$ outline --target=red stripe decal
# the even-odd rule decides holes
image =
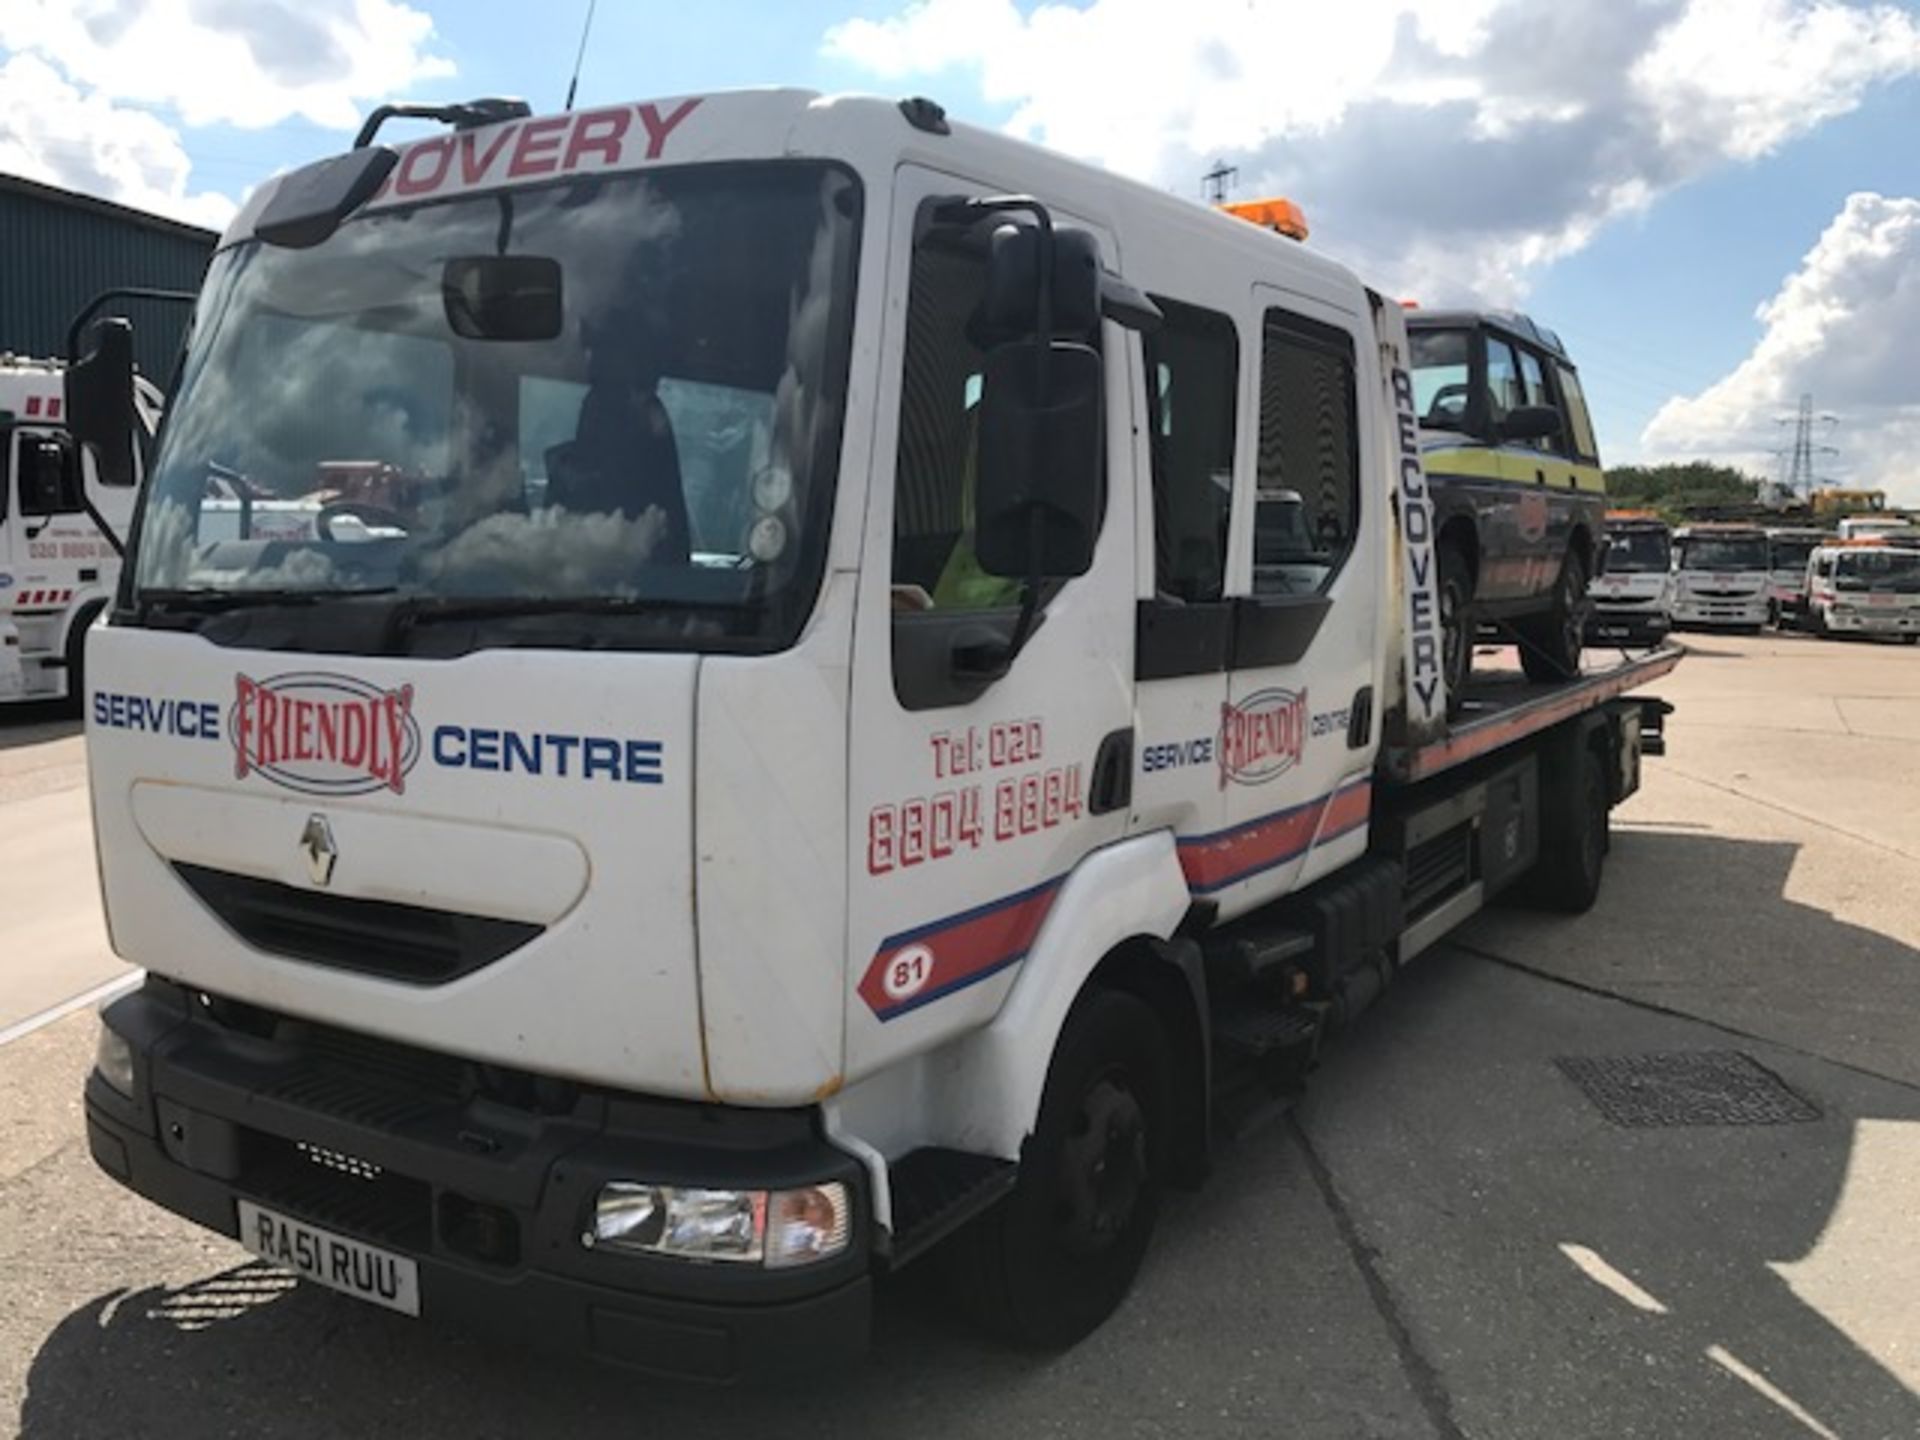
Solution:
[[[1198,894],[1217,890],[1298,857],[1316,843],[1323,843],[1365,824],[1370,811],[1371,781],[1361,778],[1332,794],[1213,834],[1178,840],[1179,860],[1190,889]]]
[[[1057,896],[1060,881],[1056,879],[980,907],[887,938],[881,944],[856,989],[878,1019],[886,1021],[973,984],[1024,958]]]

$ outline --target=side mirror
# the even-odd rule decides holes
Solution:
[[[1037,335],[1041,322],[1040,254],[1050,246],[1038,227],[1006,225],[995,231],[991,240],[986,292],[978,319],[979,340],[984,348]],[[1050,313],[1048,338],[1089,339],[1100,325],[1102,306],[1102,276],[1097,240],[1086,231],[1060,227],[1051,232],[1052,266],[1047,298]]]
[[[20,453],[20,491],[23,513],[48,516],[77,512],[80,508],[77,458],[69,441],[57,435],[36,435],[24,441]]]
[[[1099,353],[1083,343],[1030,339],[1002,344],[988,352],[983,379],[975,480],[975,544],[977,561],[988,574],[1015,579],[1037,572],[1042,578],[1061,579],[1082,575],[1090,568],[1104,504],[1103,370]]]
[[[487,255],[447,259],[442,272],[443,307],[450,327],[462,338],[509,341],[539,341],[557,338],[563,329],[562,275],[560,262],[547,256]]]
[[[1523,406],[1510,411],[1497,425],[1499,438],[1510,440],[1530,440],[1547,438],[1560,434],[1561,420],[1557,410],[1546,406]]]
[[[91,328],[92,348],[68,366],[64,376],[65,409],[68,428],[76,442],[93,452],[97,477],[104,486],[132,486],[136,480],[134,377],[131,324],[122,318],[99,320]]]
[[[328,239],[345,219],[377,193],[398,160],[398,152],[388,146],[368,146],[303,166],[280,177],[254,224],[254,234],[264,243],[283,248],[310,248]]]

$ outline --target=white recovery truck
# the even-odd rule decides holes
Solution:
[[[1302,244],[1003,137],[947,123],[936,105],[769,92],[683,97],[538,119],[505,102],[438,111],[454,128],[395,151],[371,144],[261,187],[214,257],[113,610],[91,634],[88,749],[104,894],[114,947],[148,978],[108,1008],[85,1111],[97,1163],[132,1189],[315,1280],[396,1310],[709,1381],[814,1365],[866,1344],[873,1277],[942,1246],[975,1313],[1018,1342],[1059,1346],[1099,1325],[1128,1291],[1169,1186],[1199,1180],[1221,1132],[1293,1088],[1323,1042],[1451,928],[1511,889],[1577,912],[1596,896],[1613,805],[1634,790],[1664,707],[1626,694],[1674,664],[1671,650],[1553,686],[1491,682],[1448,722],[1431,529],[1401,309]],[[318,464],[384,463],[411,483],[350,506],[362,533],[285,539],[201,526],[210,465],[269,494],[306,494]],[[117,392],[124,372],[90,357],[69,376],[75,393]]]
[[[117,537],[124,535],[134,507],[134,474],[108,484],[91,458],[83,459],[70,440],[64,414],[63,373],[60,363],[0,353],[0,704],[59,700],[77,696],[85,686],[79,678],[85,629],[109,601],[121,571]],[[137,381],[128,422],[134,427],[136,448],[150,434],[159,414],[159,393],[144,381]]]

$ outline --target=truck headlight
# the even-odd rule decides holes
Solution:
[[[677,1186],[618,1181],[606,1184],[596,1198],[592,1226],[581,1238],[584,1246],[702,1261],[756,1264],[780,1269],[829,1258],[845,1250],[850,1238],[850,1205],[846,1188],[840,1181],[776,1191]]]
[[[133,1053],[128,1041],[101,1022],[96,1045],[95,1069],[106,1083],[117,1092],[129,1099],[133,1097],[135,1085]]]

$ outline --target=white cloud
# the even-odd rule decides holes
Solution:
[[[431,53],[431,17],[399,0],[0,0],[0,168],[217,228],[233,214],[233,198],[189,187],[190,157],[180,128],[222,123],[254,129],[299,119],[339,130],[353,129],[369,106],[453,71],[450,62]]]
[[[333,129],[356,127],[368,101],[391,99],[420,81],[451,74],[451,63],[427,52],[433,34],[430,16],[396,0],[9,0],[0,11],[0,49],[39,52],[79,84],[121,102],[163,106],[191,126],[219,123],[258,128],[299,116]]]
[[[189,160],[177,132],[151,113],[114,104],[97,94],[84,95],[37,55],[14,55],[0,65],[0,170],[220,229],[235,210],[234,201],[220,193],[188,189]]]
[[[1189,195],[1216,157],[1240,167],[1240,194],[1288,193],[1305,205],[1320,245],[1358,265],[1371,280],[1432,300],[1517,297],[1537,268],[1583,247],[1599,229],[1717,165],[1752,160],[1857,104],[1869,86],[1920,71],[1920,23],[1896,7],[1825,0],[1620,0],[1601,6],[1530,0],[1352,0],[1312,7],[1272,0],[1182,0],[1172,24],[1164,0],[1093,0],[1082,7],[1047,0],[1024,14],[1008,0],[924,0],[883,21],[851,20],[826,34],[826,52],[893,82],[967,71],[987,101],[1013,107],[1012,131]]]
[[[1775,418],[1792,410],[1802,393],[1811,393],[1820,411],[1837,414],[1841,423],[1831,438],[1840,448],[1839,468],[1849,482],[1884,487],[1899,504],[1920,505],[1920,394],[1912,383],[1920,368],[1920,199],[1854,193],[1796,269],[1756,312],[1765,330],[1750,355],[1728,375],[1696,396],[1672,399],[1658,411],[1642,435],[1642,449],[1650,459],[1704,456],[1771,470],[1765,449],[1774,439]]]

